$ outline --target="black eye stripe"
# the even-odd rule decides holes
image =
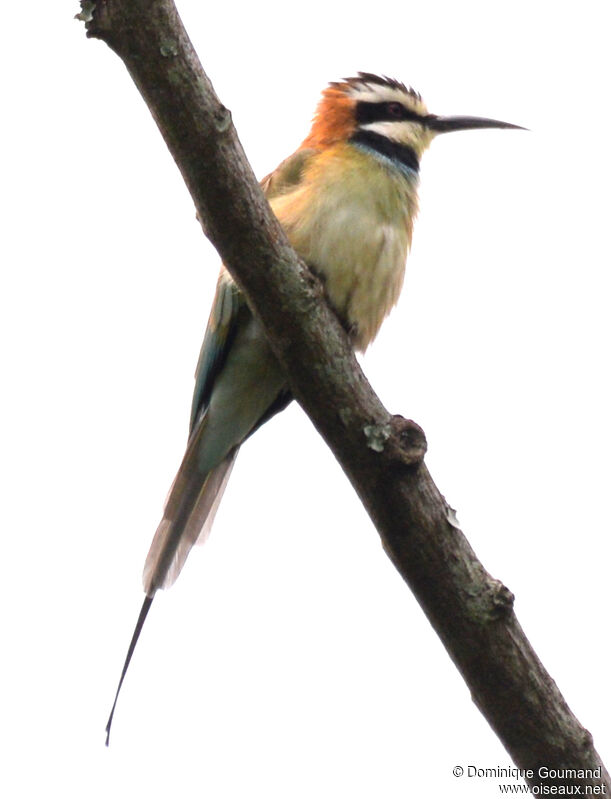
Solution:
[[[408,109],[400,103],[396,102],[373,102],[359,101],[356,105],[356,118],[357,124],[361,125],[384,121],[414,121],[423,123],[424,119],[421,115]]]

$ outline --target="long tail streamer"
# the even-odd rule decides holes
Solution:
[[[153,596],[147,595],[144,600],[134,631],[127,653],[121,674],[111,711],[106,726],[106,739],[105,743],[108,748],[109,744],[110,732],[117,702],[123,682],[144,623],[153,600]]]

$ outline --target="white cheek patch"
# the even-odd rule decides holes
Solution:
[[[359,125],[359,129],[376,133],[394,141],[403,142],[414,138],[417,134],[417,129],[423,127],[418,123],[407,120],[394,121],[384,120]]]
[[[433,138],[434,134],[424,126],[419,123],[407,120],[395,121],[391,121],[386,120],[364,124],[359,127],[360,130],[373,132],[395,142],[413,147],[420,154],[428,147]]]

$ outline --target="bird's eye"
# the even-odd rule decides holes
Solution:
[[[387,113],[391,118],[400,119],[405,116],[405,112],[404,108],[401,103],[395,102],[388,102],[387,105]]]

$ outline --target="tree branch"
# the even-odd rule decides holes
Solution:
[[[357,362],[345,332],[324,300],[321,284],[297,258],[263,196],[242,149],[228,111],[217,98],[170,0],[100,0],[92,10],[91,3],[82,4],[88,35],[105,41],[122,59],[145,100],[183,176],[208,235],[264,325],[272,347],[287,374],[293,393],[334,453],[368,511],[395,566],[406,580],[471,690],[474,700],[520,769],[531,770],[525,777],[531,785],[540,784],[539,767],[592,771],[546,780],[547,784],[611,787],[609,776],[596,753],[590,734],[579,724],[527,640],[515,616],[512,593],[485,571],[459,528],[454,515],[430,477],[423,460],[426,444],[423,432],[414,422],[389,414],[371,388]]]

